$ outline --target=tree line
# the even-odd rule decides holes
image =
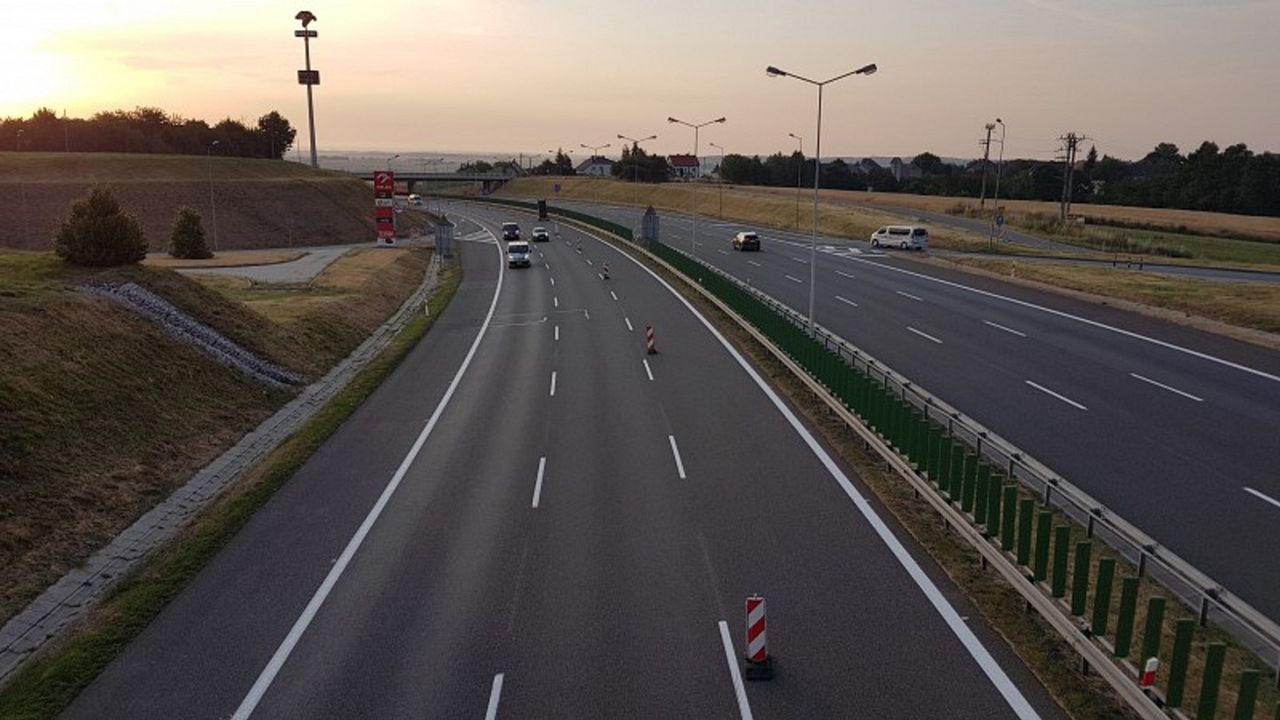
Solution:
[[[1072,198],[1077,202],[1185,209],[1242,214],[1280,216],[1280,153],[1255,153],[1240,143],[1221,150],[1216,143],[1205,141],[1197,150],[1184,155],[1174,143],[1161,143],[1139,161],[1128,161],[1099,155],[1093,147],[1073,174]],[[962,165],[945,162],[933,153],[924,152],[912,158],[901,180],[888,169],[868,160],[852,163],[839,159],[823,162],[820,180],[823,188],[969,197],[979,197],[983,189],[984,161],[978,160]],[[730,183],[788,187],[813,185],[814,161],[795,151],[789,155],[778,153],[766,156],[725,155],[718,170],[722,179]],[[1000,168],[1000,198],[1054,201],[1060,199],[1063,189],[1063,163],[1024,159],[1005,160]],[[986,197],[991,198],[995,192],[996,163],[986,162]]]
[[[181,118],[154,107],[138,107],[133,110],[102,111],[87,119],[60,117],[50,108],[40,108],[29,118],[6,118],[0,121],[0,150],[70,152],[110,152],[164,154],[206,154],[214,141],[218,143],[217,155],[281,159],[294,143],[296,132],[287,119],[275,110],[264,114],[252,126],[228,117],[211,126],[203,120]]]

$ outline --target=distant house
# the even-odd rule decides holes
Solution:
[[[852,169],[856,174],[869,175],[876,171],[885,169],[872,158],[863,158],[852,165]]]
[[[674,155],[668,156],[668,164],[671,178],[679,180],[686,180],[697,179],[700,175],[700,165],[697,157],[690,154],[685,154],[681,155]]]
[[[578,165],[576,169],[577,174],[594,177],[611,177],[614,161],[602,156],[593,156]]]
[[[923,171],[917,166],[912,163],[906,163],[899,157],[894,157],[890,162],[890,169],[895,180],[899,182],[908,179],[918,178],[923,176]]]

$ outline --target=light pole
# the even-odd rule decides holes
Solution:
[[[24,133],[24,129],[18,129],[16,133],[15,146],[15,151],[21,151],[21,140]]]
[[[639,143],[655,139],[657,138],[656,134],[640,139],[636,139],[618,134],[617,139],[629,141],[633,144],[634,151],[632,157],[634,172],[633,174],[635,187],[635,194],[636,198],[635,202],[638,208],[640,203],[639,198],[638,172],[639,164],[637,157],[639,149]]]
[[[722,166],[725,153],[723,146],[717,144],[709,141],[709,146],[716,148],[720,151],[720,161],[717,166],[718,170],[719,200],[719,217],[723,220],[723,170]]]
[[[213,235],[213,249],[216,253],[218,244],[217,239],[216,203],[214,192],[212,167],[212,151],[214,147],[220,144],[220,141],[215,139],[209,145],[207,151],[208,174]]]
[[[317,19],[313,13],[303,10],[294,17],[302,23],[303,30],[295,30],[295,37],[302,37],[304,41],[305,65],[305,75],[300,73],[299,82],[306,85],[308,112],[311,164],[313,168],[318,168],[318,159],[316,145],[316,140],[312,86],[319,83],[319,76],[318,71],[312,71],[310,62],[309,43],[310,39],[318,36],[318,32],[307,29],[309,24]]]
[[[700,175],[700,162],[698,156],[698,140],[700,128],[713,124],[726,122],[726,118],[722,117],[702,123],[691,123],[672,117],[668,117],[668,122],[687,126],[693,128],[695,132],[695,143],[693,156],[696,164],[695,169],[695,181]],[[696,258],[697,217],[698,207],[697,203],[698,195],[695,187],[693,194],[693,204],[691,250],[692,255]]]
[[[592,150],[589,162],[594,160],[599,154],[601,150],[611,147],[611,143],[607,143],[603,145],[595,146],[580,143],[581,148]],[[588,167],[588,174],[590,174],[590,168],[593,164]]]
[[[797,140],[799,144],[800,162],[799,160],[797,171],[796,202],[795,206],[796,210],[796,217],[795,224],[798,230],[799,224],[799,209],[801,184],[801,180],[803,169],[804,158],[803,149],[803,138],[794,133],[788,133],[789,137]]]
[[[389,172],[392,171],[392,161],[400,157],[401,155],[397,153],[387,158],[387,169]]]
[[[989,242],[994,243],[996,228],[996,216],[1000,215],[999,202],[999,192],[1002,167],[1003,150],[1005,142],[1006,127],[1001,118],[997,118],[996,122],[1000,127],[1001,131],[1000,144],[997,166],[997,173],[995,183],[993,202],[993,206],[995,211],[992,218]]]
[[[873,63],[823,81],[816,81],[784,71],[774,66],[767,66],[766,73],[772,77],[792,77],[817,87],[818,91],[815,155],[813,229],[811,242],[809,302],[809,332],[812,337],[815,333],[814,311],[816,270],[816,245],[818,226],[818,206],[821,164],[820,159],[822,112],[822,99],[824,86],[852,75],[869,75],[877,72],[877,66]]]

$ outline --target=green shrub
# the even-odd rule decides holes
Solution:
[[[181,207],[178,212],[173,228],[169,252],[172,257],[186,259],[203,259],[213,257],[207,245],[201,217],[196,211],[189,207]]]
[[[109,189],[101,187],[93,189],[88,197],[73,203],[69,214],[55,236],[55,253],[71,264],[98,267],[106,267],[140,262],[146,256],[147,244],[137,217],[122,212],[118,203]]]

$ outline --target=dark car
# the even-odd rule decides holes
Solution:
[[[507,222],[502,224],[502,237],[504,241],[516,241],[521,239],[521,233],[519,225],[514,222]]]
[[[760,241],[758,236],[755,232],[749,231],[744,231],[736,234],[732,241],[732,247],[737,250],[742,251],[760,251]]]

